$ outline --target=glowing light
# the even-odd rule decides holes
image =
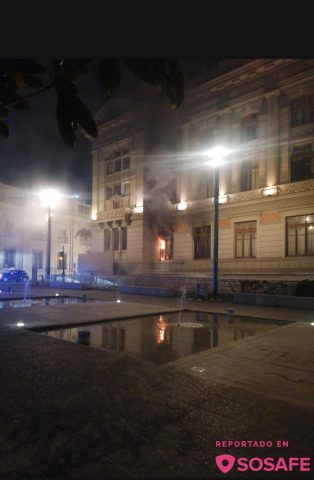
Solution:
[[[23,327],[25,324],[22,322],[18,322],[16,325],[19,327]]]
[[[121,303],[121,300],[119,299],[117,299],[116,303]]]
[[[215,168],[219,167],[227,162],[225,162],[225,157],[232,152],[228,149],[224,147],[220,146],[216,146],[206,152],[205,151],[205,155],[210,157],[209,165]]]
[[[187,208],[187,203],[185,202],[181,202],[177,205],[177,209],[180,211],[186,210]]]
[[[96,212],[92,212],[91,217],[92,220],[97,220],[97,212],[95,211]]]
[[[314,326],[314,322],[311,322],[311,326]]]
[[[273,196],[277,194],[277,186],[271,186],[269,187],[265,187],[263,190],[263,196]]]
[[[205,372],[205,368],[201,367],[194,366],[190,368],[192,369],[190,370],[195,371],[201,373]]]
[[[55,296],[59,296],[59,293],[56,293]]]
[[[310,220],[310,218],[308,215],[305,220],[307,222],[311,221]]]
[[[219,204],[223,204],[227,203],[228,199],[228,196],[226,195],[220,195],[219,198]]]
[[[45,189],[40,192],[39,195],[41,199],[43,206],[45,206],[51,208],[55,207],[60,201],[62,197],[62,195],[58,190],[52,189]]]
[[[64,196],[65,198],[76,199],[80,198],[81,197],[77,194],[65,194]]]
[[[168,323],[167,323],[162,315],[160,315],[157,324],[157,339],[156,337],[157,344],[163,343],[165,340],[165,332],[168,326]]]
[[[134,208],[134,212],[137,213],[143,213],[143,206],[137,206]]]

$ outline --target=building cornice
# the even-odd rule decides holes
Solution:
[[[232,86],[238,86],[242,83],[246,82],[266,73],[277,66],[279,60],[283,63],[296,63],[301,61],[301,59],[257,59],[239,67],[211,79],[189,89],[187,93],[188,101],[193,101],[196,95],[202,94],[204,90],[207,96],[210,93],[218,92]]]

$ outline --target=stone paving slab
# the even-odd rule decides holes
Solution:
[[[39,306],[20,308],[15,308],[0,312],[0,327],[16,326],[17,322],[23,322],[26,328],[55,327],[69,325],[73,325],[125,318],[130,318],[153,314],[159,314],[177,311],[177,309],[170,307],[165,307],[147,304],[145,305],[136,303],[126,302],[117,303],[116,301],[101,301],[94,303],[87,303],[47,306]]]
[[[259,335],[238,341],[231,345],[201,352],[169,363],[175,369],[198,377],[204,380],[214,381],[246,390],[263,394],[292,403],[308,407],[314,409],[314,354],[313,350],[314,338],[314,327],[308,324],[291,324]],[[204,368],[205,372],[199,372],[192,370],[193,367]]]

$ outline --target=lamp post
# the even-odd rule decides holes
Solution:
[[[64,283],[65,275],[65,258],[64,245],[62,248],[62,280]]]
[[[214,227],[213,250],[212,275],[212,284],[213,294],[215,298],[218,294],[218,243],[219,213],[219,167],[225,163],[225,157],[231,152],[228,149],[220,146],[217,146],[206,152],[206,155],[210,157],[209,165],[214,168]]]
[[[48,227],[47,244],[47,248],[46,267],[46,279],[47,281],[50,280],[50,272],[51,252],[51,208],[52,207],[48,206]]]
[[[59,202],[62,196],[59,191],[52,189],[46,189],[38,193],[41,199],[42,205],[48,209],[48,223],[47,246],[46,269],[46,280],[49,281],[51,272],[51,233],[52,229],[51,224],[52,210]]]

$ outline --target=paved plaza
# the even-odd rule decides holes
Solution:
[[[184,308],[223,314],[232,306],[238,315],[276,319],[291,322],[282,327],[220,347],[185,357],[164,365],[155,365],[122,353],[110,353],[44,336],[27,328],[71,325],[179,311],[180,299],[125,295],[118,296],[114,291],[88,290],[84,291],[58,290],[58,294],[77,296],[84,294],[101,302],[69,305],[5,309],[0,310],[1,391],[0,478],[208,478],[249,478],[248,473],[230,472],[227,477],[223,477],[215,465],[215,457],[223,453],[248,457],[261,456],[310,457],[313,443],[314,398],[313,311],[233,305],[231,301],[185,301]],[[224,448],[215,447],[218,440],[271,440],[274,445],[266,450],[234,447]],[[311,472],[276,472],[276,479],[311,478]],[[56,290],[38,287],[31,289],[30,296],[55,295]],[[2,292],[1,297],[22,298],[24,292],[17,287],[12,293]],[[270,478],[269,474],[254,471],[250,478]],[[276,440],[288,440],[288,448],[276,447]],[[25,324],[23,328],[15,326],[19,321]]]

